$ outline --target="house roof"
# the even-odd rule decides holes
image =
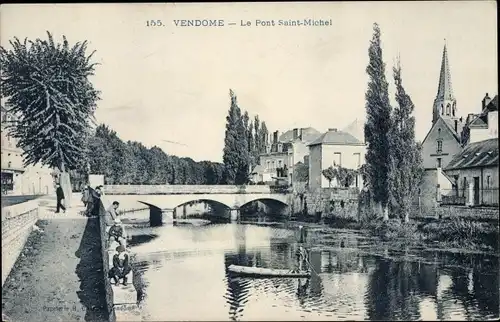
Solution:
[[[498,111],[498,95],[495,95],[495,96],[488,104],[485,109],[489,112],[492,111]]]
[[[309,146],[320,145],[363,145],[363,143],[352,135],[348,133],[343,131],[334,130],[330,130],[325,133],[309,144]]]
[[[473,128],[478,127],[487,127],[487,115],[479,115],[470,123],[469,127]]]
[[[321,135],[321,132],[311,127],[306,127],[308,128],[300,128],[302,137],[302,141],[307,142],[311,142],[313,141]],[[294,129],[292,129],[287,131],[280,135],[279,140],[281,142],[289,142],[293,141]]]
[[[462,122],[458,122],[457,125],[457,129],[455,132],[455,120],[447,118],[442,118],[444,122],[450,130],[453,135],[458,142],[460,142],[460,134],[458,133],[461,133],[463,127],[463,123]]]
[[[451,170],[467,168],[471,168],[484,167],[498,165],[499,159],[498,138],[495,138],[469,144],[463,151],[453,157],[453,158],[449,163],[445,170]]]
[[[461,142],[459,134],[455,131],[454,130],[454,124],[453,120],[443,118],[440,116],[436,122],[435,122],[427,133],[425,137],[422,142],[422,144],[424,144],[432,131],[437,127],[441,127],[440,122],[441,121],[445,124],[445,128],[451,133],[455,140],[459,143]],[[459,122],[460,130],[459,128],[460,132],[463,126],[464,125]]]

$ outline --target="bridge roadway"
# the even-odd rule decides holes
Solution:
[[[105,185],[104,191],[109,201],[114,200],[120,202],[122,209],[131,208],[139,205],[137,203],[147,204],[168,211],[188,203],[196,201],[202,201],[213,202],[221,204],[232,210],[237,210],[246,204],[256,200],[267,201],[275,201],[287,206],[290,204],[290,194],[286,192],[282,193],[273,191],[269,186],[259,185],[246,186],[224,185],[144,185],[140,186],[136,185]]]

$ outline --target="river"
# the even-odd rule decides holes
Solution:
[[[499,284],[498,257],[491,256],[418,250],[394,251],[378,246],[352,231],[332,232],[328,248],[315,247],[311,249],[310,260],[312,275],[309,280],[284,278],[260,279],[227,277],[226,268],[231,264],[277,268],[291,268],[294,264],[294,232],[289,229],[231,223],[196,227],[190,226],[134,227],[127,230],[133,236],[129,246],[134,257],[134,267],[144,287],[145,296],[141,306],[142,320],[290,320],[472,320],[493,318],[499,316]],[[345,248],[338,247],[341,238],[347,241]]]

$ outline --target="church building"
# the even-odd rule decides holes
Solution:
[[[420,189],[420,206],[424,209],[433,209],[440,200],[439,196],[440,192],[452,189],[452,182],[448,176],[442,171],[455,156],[463,150],[462,131],[465,125],[464,119],[458,116],[457,102],[453,92],[450,69],[446,44],[445,44],[442,56],[440,73],[437,94],[434,100],[432,111],[432,126],[422,142],[422,152],[423,164],[425,171],[424,177]]]

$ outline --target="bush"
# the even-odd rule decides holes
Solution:
[[[413,222],[406,223],[397,218],[391,219],[384,222],[382,218],[378,218],[373,220],[363,222],[362,227],[363,229],[367,229],[373,235],[380,237],[384,240],[406,239],[408,241],[418,240],[422,237],[418,231],[417,223]]]
[[[452,219],[438,221],[429,223],[422,226],[422,231],[425,235],[427,240],[435,241],[450,242],[459,245],[476,244],[478,245],[483,244],[489,247],[498,248],[498,227],[492,224],[481,222],[461,219],[459,218],[450,218]]]

